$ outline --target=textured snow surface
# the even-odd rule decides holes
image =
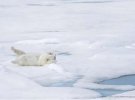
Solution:
[[[135,74],[135,24],[134,26],[135,20],[135,0],[0,0],[0,99],[3,100],[48,100],[74,100],[76,99],[81,100],[90,99],[105,100],[103,99],[112,100],[118,100],[116,99],[125,100],[129,100],[134,98],[134,91],[129,92],[121,94],[116,97],[101,98],[101,95],[92,89],[104,89],[127,90],[134,90],[135,86],[129,85],[106,85],[98,84],[100,81],[113,78],[116,78],[123,75]],[[11,46],[15,47],[29,53],[37,53],[52,52],[56,53],[57,57],[57,63],[48,65],[42,67],[32,66],[28,66],[22,67],[11,63],[11,61],[15,59],[14,53],[10,50]],[[127,97],[121,97],[125,95]]]

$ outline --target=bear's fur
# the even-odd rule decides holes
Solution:
[[[38,54],[34,54],[26,53],[23,51],[16,49],[13,47],[11,48],[14,53],[15,53],[17,58],[16,57],[15,61],[12,61],[12,63],[17,64],[21,66],[43,66],[47,64],[55,63],[56,61],[56,55],[52,53],[48,53]]]

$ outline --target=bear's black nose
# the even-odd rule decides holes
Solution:
[[[54,56],[54,60],[56,60],[56,56]]]

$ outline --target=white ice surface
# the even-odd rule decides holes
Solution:
[[[93,91],[92,91],[85,89],[69,87],[43,87],[33,81],[25,76],[19,74],[19,70],[18,73],[16,70],[16,72],[12,70],[6,69],[5,68],[0,70],[0,81],[1,79],[0,88],[1,90],[0,95],[0,99],[3,100],[13,100],[11,99],[18,100],[28,100],[26,99],[33,100],[41,100],[46,99],[50,100],[57,99],[55,100],[60,99],[58,100],[63,99],[67,100],[70,99],[74,99],[78,98],[82,99],[93,98],[101,95],[99,95],[99,94]],[[29,74],[31,74],[30,72]]]
[[[123,75],[131,74],[135,74],[135,44],[135,33],[134,35],[135,30],[134,26],[135,20],[135,6],[134,8],[135,2],[134,0],[77,0],[79,1],[71,0],[20,0],[0,0],[0,70],[0,79],[1,77],[0,90],[1,98],[9,100],[11,96],[14,100],[17,99],[27,99],[42,98],[53,99],[57,94],[57,100],[62,98],[71,100],[72,99],[88,99],[94,97],[99,97],[99,94],[89,89],[110,89],[127,90],[131,90],[135,88],[134,86],[129,86],[101,85],[94,83],[101,80],[113,78]],[[8,62],[15,58],[14,54],[11,52],[10,47],[14,46],[27,52],[34,52],[38,53],[52,51],[57,54],[57,64],[41,67],[21,67],[14,65]],[[81,79],[80,79],[75,82],[73,87],[44,87],[40,84],[50,84],[58,82],[71,80],[75,80],[79,75]],[[71,94],[68,93],[73,90]],[[86,89],[83,88],[90,88]]]
[[[4,69],[9,70],[13,72],[18,73],[18,74],[33,80],[38,83],[42,85],[42,83],[45,87],[45,85],[54,84],[58,82],[62,82],[71,81],[75,80],[77,77],[77,76],[71,73],[65,71],[59,66],[55,64],[52,64],[41,67],[42,66],[25,66],[21,67],[13,64],[11,63],[7,63],[7,65],[3,65],[4,67]]]

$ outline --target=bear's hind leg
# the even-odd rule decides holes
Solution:
[[[25,52],[17,49],[13,47],[11,47],[11,50],[18,56],[25,54],[27,54]]]

